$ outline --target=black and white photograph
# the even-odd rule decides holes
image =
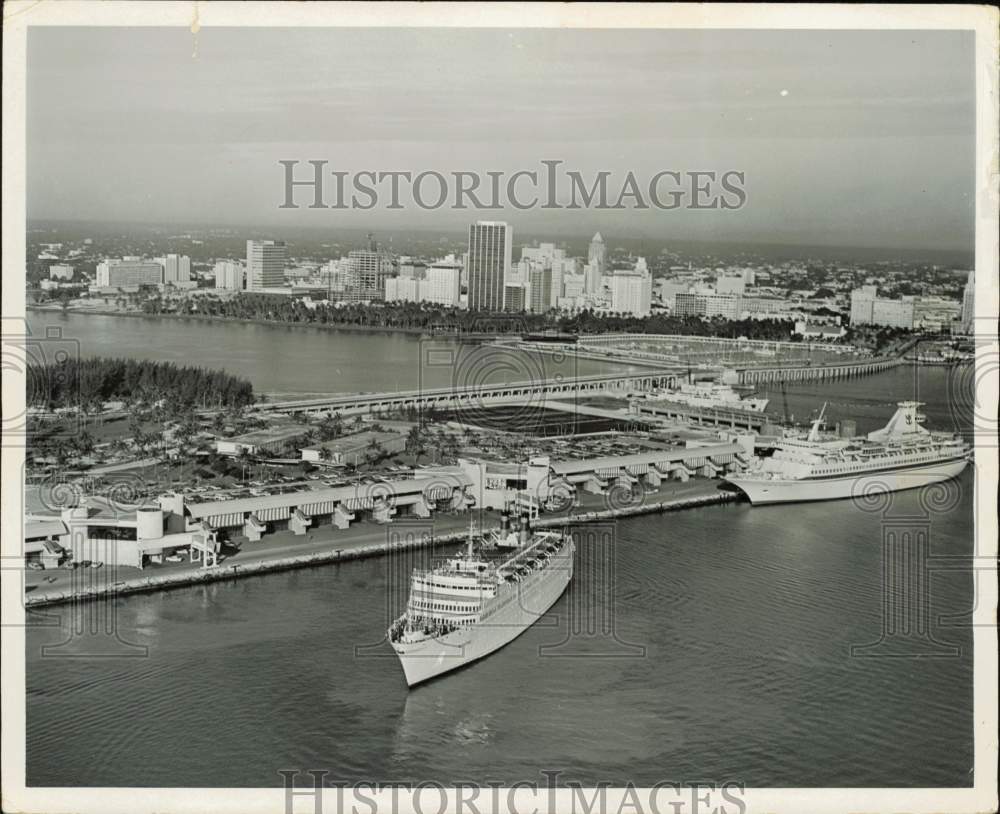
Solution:
[[[997,10],[987,6],[102,2],[4,3],[3,292],[3,812],[523,813],[988,812],[997,808],[998,107]]]

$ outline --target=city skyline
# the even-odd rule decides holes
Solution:
[[[257,223],[275,228],[459,230],[472,218],[503,219],[516,231],[592,234],[598,230],[627,237],[880,248],[971,249],[973,232],[974,92],[972,37],[965,32],[801,32],[792,38],[768,31],[573,31],[394,29],[345,33],[340,31],[202,29],[194,56],[188,31],[65,29],[32,30],[29,40],[29,214],[30,218]],[[503,212],[442,211],[281,211],[281,159],[326,159],[340,170],[501,170],[534,169],[542,159],[561,159],[586,175],[601,171],[650,175],[662,169],[745,171],[748,204],[736,212],[660,211]]]

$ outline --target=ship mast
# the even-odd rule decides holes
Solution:
[[[823,420],[823,419],[828,402],[824,402],[824,404],[820,414],[813,424],[807,439],[808,441],[813,442],[818,441],[819,437],[819,427]]]

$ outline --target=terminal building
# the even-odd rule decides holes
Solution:
[[[422,468],[402,477],[229,498],[195,497],[171,492],[158,497],[158,505],[122,506],[89,497],[54,513],[26,517],[24,558],[38,567],[55,567],[69,555],[74,561],[140,568],[184,553],[207,568],[217,563],[222,542],[237,537],[253,543],[272,533],[289,532],[298,537],[325,526],[343,530],[363,521],[384,524],[403,517],[430,518],[436,511],[501,510],[510,506],[541,512],[574,506],[580,492],[603,494],[616,487],[656,489],[666,479],[685,481],[694,476],[714,477],[744,467],[753,454],[754,435],[730,433],[721,438],[688,441],[685,446],[673,446],[622,455],[554,461],[543,455],[520,462],[460,459],[456,465]]]
[[[64,507],[58,515],[25,517],[25,557],[28,562],[36,561],[46,568],[55,567],[68,555],[74,562],[105,565],[109,567],[126,566],[140,569],[150,562],[158,562],[180,551],[188,552],[191,561],[201,561],[206,568],[216,564],[219,547],[215,532],[202,523],[185,516],[181,499],[171,495],[160,497],[160,505],[128,507],[97,498],[86,498],[75,505]]]

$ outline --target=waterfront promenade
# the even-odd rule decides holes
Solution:
[[[425,524],[397,522],[386,524],[360,522],[345,530],[325,526],[302,537],[286,532],[272,534],[260,541],[243,543],[239,550],[222,558],[216,567],[204,568],[197,562],[165,563],[140,569],[126,567],[72,570],[63,568],[43,571],[25,571],[25,607],[59,604],[110,595],[119,595],[257,575],[269,572],[382,555],[389,550],[388,544],[398,539],[395,547],[414,547],[437,543],[459,542],[465,539],[470,518],[480,518],[477,513],[437,515]],[[659,489],[647,491],[642,499],[631,505],[617,505],[606,495],[581,494],[578,505],[569,512],[542,516],[534,524],[540,528],[598,521],[740,500],[736,493],[719,490],[719,480],[698,478],[687,482],[666,481]],[[499,519],[496,513],[488,512],[485,531]]]

